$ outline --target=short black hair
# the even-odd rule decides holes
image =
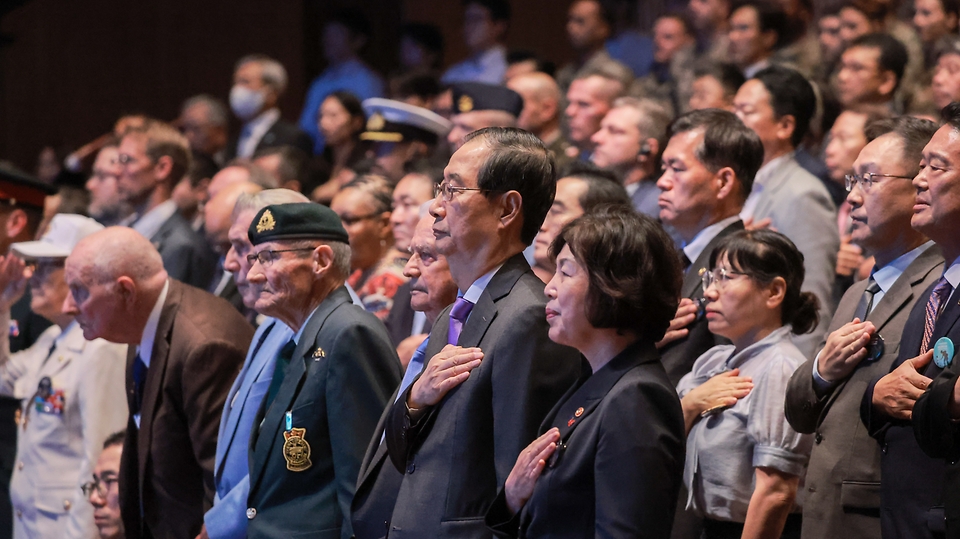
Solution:
[[[675,314],[679,299],[682,276],[679,260],[673,241],[658,222],[625,206],[600,206],[567,224],[556,237],[550,249],[552,258],[556,258],[565,245],[588,275],[588,286],[584,306],[587,321],[595,328],[614,328],[621,332],[627,331],[650,343],[661,340]]]
[[[363,37],[369,39],[372,35],[372,29],[370,21],[364,13],[359,9],[347,7],[336,10],[326,21],[326,25],[334,24],[338,24],[344,27],[351,33],[353,37]]]
[[[614,172],[600,168],[589,162],[574,161],[563,172],[558,179],[571,178],[583,181],[587,188],[578,201],[585,214],[602,205],[624,205],[632,208],[631,200],[620,180]]]
[[[792,147],[798,147],[809,130],[812,117],[816,111],[817,99],[811,84],[805,77],[795,70],[778,65],[772,65],[756,73],[753,78],[762,83],[771,97],[770,104],[777,118],[789,115],[795,119],[795,127],[791,137]]]
[[[894,90],[900,85],[908,62],[908,53],[905,46],[897,39],[887,33],[871,33],[859,37],[850,43],[845,50],[849,50],[855,47],[878,49],[879,53],[878,65],[880,72],[891,71],[895,74],[897,81]]]
[[[717,80],[723,88],[725,96],[730,97],[734,96],[746,80],[741,70],[734,64],[727,62],[717,62],[706,60],[697,63],[693,68],[694,80],[702,77],[709,76]]]
[[[954,129],[960,131],[960,102],[953,102],[942,108],[941,115],[942,123],[951,125]]]
[[[740,8],[749,7],[753,8],[756,12],[760,31],[764,33],[771,31],[776,33],[777,39],[773,48],[778,48],[784,46],[790,36],[789,25],[789,20],[786,13],[779,3],[766,0],[741,0],[731,5],[730,15]]]
[[[478,5],[487,9],[488,10],[493,21],[502,21],[509,22],[511,18],[511,6],[508,0],[463,0],[461,4],[465,7],[472,4]]]
[[[681,11],[672,10],[660,15],[656,18],[655,22],[664,19],[673,19],[679,22],[688,36],[695,36],[695,29],[690,18],[686,13]]]
[[[553,201],[556,189],[557,167],[553,156],[540,139],[528,132],[517,128],[499,127],[489,127],[472,132],[465,137],[465,142],[480,138],[492,150],[478,172],[477,185],[488,195],[499,192],[516,191],[521,195],[523,220],[520,239],[526,245],[531,245]]]
[[[886,118],[869,122],[866,126],[864,132],[869,142],[881,136],[891,133],[895,134],[900,140],[902,145],[901,161],[916,170],[922,156],[922,150],[932,137],[939,126],[931,120],[917,118],[910,116],[901,116],[893,118]]]
[[[111,434],[105,439],[103,446],[104,450],[112,446],[118,445],[121,446],[123,445],[126,435],[126,430],[125,429],[118,431]]]
[[[756,173],[762,165],[764,156],[764,148],[758,135],[744,124],[734,113],[720,109],[703,109],[689,112],[675,119],[667,130],[669,139],[675,135],[700,129],[704,130],[703,141],[695,153],[696,158],[711,172],[715,173],[725,167],[730,167],[734,172],[741,187],[741,195],[744,200],[750,194]]]
[[[765,229],[740,231],[726,236],[717,246],[710,256],[710,268],[716,268],[719,260],[726,257],[732,270],[745,274],[752,279],[765,284],[778,277],[783,278],[786,283],[786,290],[781,309],[781,320],[784,325],[791,324],[793,333],[798,335],[811,332],[819,322],[819,300],[813,293],[801,291],[805,273],[803,255],[789,238],[780,233]]]

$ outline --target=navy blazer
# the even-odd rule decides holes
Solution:
[[[362,457],[380,415],[401,377],[400,363],[381,323],[376,317],[353,304],[346,287],[340,287],[325,298],[307,321],[275,399],[267,409],[265,399],[258,413],[250,439],[250,482],[247,537],[251,539],[297,537],[322,539],[351,538],[350,509]],[[287,412],[293,429],[305,429],[301,436],[309,446],[309,465],[302,470],[290,469],[284,450]]]
[[[935,416],[929,416],[926,402],[930,392],[919,400],[915,408],[913,421],[896,420],[874,409],[872,405],[873,391],[879,376],[868,385],[861,402],[861,419],[881,447],[881,529],[884,537],[910,538],[925,538],[938,537],[945,530],[943,487],[947,468],[943,458],[930,458],[921,448],[914,433],[914,424],[936,421]],[[904,328],[900,351],[891,371],[908,359],[918,356],[923,334],[926,305],[936,283],[933,283],[915,303]],[[931,340],[931,346],[942,336],[950,337],[955,343],[960,343],[960,326],[955,323],[960,315],[956,293],[938,318]],[[942,371],[931,361],[922,374],[935,379]]]
[[[561,441],[536,484],[532,495],[520,513],[510,517],[502,490],[487,515],[486,522],[498,537],[605,538],[670,538],[676,501],[683,475],[685,448],[685,431],[682,411],[676,391],[659,362],[659,355],[652,343],[640,341],[629,346],[593,375],[582,377],[549,413],[540,428],[541,433],[555,427],[560,431]]]

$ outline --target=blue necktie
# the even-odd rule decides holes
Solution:
[[[429,342],[429,335],[416,350],[411,359],[403,376],[397,396],[398,401],[400,397],[413,382],[423,369],[425,361],[425,351]]]
[[[148,371],[148,368],[138,352],[135,358],[133,369],[133,377],[135,393],[135,407],[132,411],[132,415],[136,415],[139,414],[142,408],[143,395],[145,383],[145,379]]]

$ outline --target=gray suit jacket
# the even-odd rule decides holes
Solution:
[[[885,344],[885,351],[878,361],[861,363],[853,373],[821,397],[815,393],[813,383],[813,358],[794,373],[787,391],[785,409],[787,419],[798,432],[816,434],[805,481],[806,497],[803,506],[803,538],[842,537],[846,539],[875,538],[880,537],[880,448],[860,421],[860,404],[866,387],[873,378],[888,373],[899,352],[902,331],[912,307],[930,284],[939,278],[943,262],[939,248],[932,246],[913,261],[867,317],[875,325]],[[827,331],[832,332],[853,319],[854,313],[867,284],[867,279],[853,285],[843,297]]]
[[[462,384],[452,390],[412,426],[405,406],[409,388],[392,407],[386,426],[386,440],[391,461],[404,475],[392,517],[390,539],[416,538],[465,539],[493,537],[484,522],[485,513],[505,481],[520,452],[536,438],[539,425],[549,411],[579,376],[581,365],[578,351],[549,341],[542,282],[532,272],[521,253],[510,258],[493,277],[465,322],[458,345],[483,349],[484,359]],[[435,322],[426,352],[427,365],[448,341],[449,306]]]
[[[189,223],[177,212],[167,220],[150,240],[159,252],[165,269],[171,278],[201,289],[206,289],[209,285],[215,271],[217,262],[216,256],[204,239],[191,228]]]
[[[755,222],[770,217],[772,227],[793,241],[804,257],[805,278],[803,290],[813,292],[821,300],[820,323],[812,333],[795,338],[795,344],[808,356],[812,355],[818,345],[823,339],[835,306],[833,302],[833,285],[835,278],[836,255],[839,249],[839,235],[836,223],[836,208],[827,190],[819,180],[801,167],[792,156],[780,163],[765,182],[753,213]]]

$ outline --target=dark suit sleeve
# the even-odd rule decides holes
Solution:
[[[498,338],[494,350],[484,350],[487,360],[492,362],[492,398],[494,434],[494,454],[498,487],[503,485],[521,451],[536,438],[540,424],[549,411],[576,380],[580,370],[580,356],[576,350],[555,343],[548,338],[548,327],[541,304],[528,306],[511,318],[511,322],[502,336]]]
[[[185,235],[171,235],[161,251],[161,255],[164,267],[172,278],[201,289],[207,289],[213,276],[216,264],[215,256],[203,239],[191,232],[192,237]]]
[[[912,422],[917,441],[923,451],[933,458],[943,458],[949,461],[954,461],[960,458],[960,441],[958,437],[960,424],[951,419],[948,408],[957,378],[956,372],[949,370],[941,373],[931,384],[928,390],[916,402],[913,411]]]
[[[675,392],[664,383],[643,383],[626,386],[605,409],[596,449],[594,481],[595,485],[596,537],[627,538],[642,537],[665,538],[670,536],[684,464],[685,441],[681,408]]]
[[[400,381],[400,364],[385,335],[366,325],[354,324],[345,329],[337,338],[335,349],[345,353],[341,356],[328,358],[330,369],[326,382],[325,392],[335,479],[337,484],[337,497],[343,516],[342,536],[348,538],[352,535],[351,520],[351,505],[363,456],[390,396]]]
[[[501,489],[488,511],[485,517],[485,523],[488,527],[498,539],[511,539],[519,536],[520,520],[521,513],[511,515],[506,502],[504,489]]]
[[[406,404],[413,386],[419,378],[419,374],[406,390],[391,406],[384,433],[390,459],[394,466],[401,474],[406,473],[406,465],[410,455],[416,446],[416,442],[422,431],[432,422],[436,412],[436,408],[431,406],[424,409],[423,414],[416,423],[412,422],[407,412]]]
[[[240,347],[250,342],[232,343],[224,341],[211,341],[196,349],[185,365],[182,376],[183,400],[194,457],[203,469],[204,496],[204,512],[212,507],[215,492],[214,475],[216,448],[220,421],[226,397],[244,360],[246,350]]]
[[[808,434],[815,432],[821,415],[833,391],[837,388],[836,384],[822,396],[818,396],[814,388],[813,371],[814,359],[808,361],[799,367],[792,375],[788,385],[785,401],[785,415],[791,426],[799,433]]]

